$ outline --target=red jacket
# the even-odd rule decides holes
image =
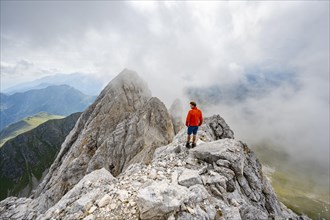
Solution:
[[[202,124],[203,120],[202,113],[197,107],[193,107],[188,113],[186,120],[186,126],[200,126]]]

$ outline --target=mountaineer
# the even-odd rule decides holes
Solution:
[[[191,110],[189,110],[189,111],[186,118],[186,126],[188,127],[187,132],[187,138],[186,147],[189,148],[190,148],[190,142],[191,134],[193,134],[192,144],[191,146],[192,148],[196,146],[196,137],[198,129],[198,127],[202,125],[203,121],[202,113],[201,110],[198,109],[197,106],[196,102],[191,101],[190,104]]]

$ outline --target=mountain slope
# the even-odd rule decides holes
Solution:
[[[64,116],[52,115],[47,114],[49,113],[43,112],[38,113],[38,114],[25,118],[22,120],[8,126],[2,130],[1,129],[0,136],[0,149],[4,143],[9,140],[17,136],[18,135],[33,129],[34,128],[47,121],[53,119],[60,119]]]
[[[36,187],[54,160],[56,155],[59,151],[61,145],[67,135],[74,126],[81,113],[75,113],[65,118],[50,120],[29,131],[19,135],[16,137],[6,142],[0,150],[0,182],[1,190],[0,199],[15,195],[24,196],[28,196],[32,189]]]
[[[270,172],[267,172],[267,176],[271,179],[272,185],[280,200],[297,213],[305,213],[313,219],[320,219],[318,218],[330,219],[330,210],[327,208],[330,206],[329,171],[329,167],[322,167],[315,160],[308,161],[304,159],[298,160],[294,158],[279,146],[272,145],[270,141],[256,146],[253,149],[262,163],[263,163]]]
[[[0,110],[4,109],[6,107],[4,103],[6,103],[8,97],[9,96],[3,93],[0,93]]]
[[[219,115],[206,118],[199,131],[198,147],[189,150],[184,146],[186,135],[186,129],[181,129],[173,139],[174,131],[171,117],[163,103],[159,99],[152,97],[146,85],[134,71],[124,70],[104,89],[97,99],[80,117],[74,128],[67,137],[47,175],[30,198],[8,198],[0,203],[0,216],[21,219],[238,219],[302,219],[279,202],[269,182],[262,172],[262,166],[252,151],[243,143],[234,139],[233,132]]]
[[[44,201],[40,204],[40,209],[47,209],[54,204],[69,190],[83,178],[86,174],[102,167],[109,169],[113,175],[118,175],[129,165],[136,162],[149,162],[152,158],[155,147],[167,144],[173,139],[174,132],[170,117],[164,104],[158,98],[152,98],[150,91],[144,81],[134,72],[126,69],[122,72],[108,84],[95,101],[80,117],[75,128],[66,139],[58,156],[45,179],[36,191],[35,195]]]
[[[136,219],[224,219],[247,220],[282,219],[303,220],[309,219],[304,216],[298,216],[278,201],[269,182],[262,172],[262,167],[255,155],[246,145],[234,139],[232,131],[220,116],[214,116],[205,119],[205,123],[201,126],[199,133],[203,140],[198,140],[198,147],[189,150],[182,144],[186,138],[185,130],[181,130],[170,144],[157,148],[152,161],[148,165],[137,163],[131,165],[117,177],[113,177],[108,170],[102,168],[87,174],[55,204],[44,213],[38,208],[40,203],[46,201],[42,197],[19,199],[11,197],[0,203],[0,207],[8,207],[0,212],[3,217],[12,216],[19,219]]]
[[[82,111],[94,100],[94,97],[89,96],[85,95],[79,91],[69,86],[65,85],[59,86],[50,86],[46,88],[37,90],[32,90],[22,93],[16,93],[12,95],[8,95],[3,101],[2,99],[0,115],[1,116],[0,125],[0,130],[6,126],[10,124],[18,121],[28,116],[34,115],[39,112],[46,112],[50,114],[67,116],[72,113]]]

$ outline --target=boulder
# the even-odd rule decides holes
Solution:
[[[141,219],[162,219],[167,214],[173,211],[179,210],[180,206],[182,205],[184,201],[188,199],[189,190],[185,187],[179,185],[166,183],[166,182],[157,182],[153,184],[140,190],[137,195],[138,202],[137,203],[140,211],[140,215]]]
[[[182,173],[179,177],[178,182],[180,185],[188,187],[198,184],[202,184],[202,181],[200,176],[199,175],[199,171],[197,170],[188,169],[184,169]]]

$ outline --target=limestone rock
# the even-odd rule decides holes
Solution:
[[[151,98],[140,79],[134,73],[125,71],[108,85],[93,105],[84,112],[62,146],[61,150],[50,171],[33,198],[16,198],[10,197],[0,202],[0,217],[6,219],[69,219],[208,219],[286,219],[299,220],[308,218],[294,213],[279,202],[269,182],[262,172],[262,166],[255,155],[246,144],[233,139],[233,133],[223,119],[218,115],[206,118],[198,133],[197,148],[189,149],[183,146],[186,136],[185,128],[179,131],[172,141],[174,131],[171,119],[164,105],[156,98]]]
[[[82,220],[94,220],[95,218],[96,217],[92,214],[91,214],[87,216]]]
[[[37,205],[34,200],[33,200],[29,198],[23,198],[9,197],[4,200],[0,202],[0,219],[34,219],[36,218],[38,214],[36,210]]]
[[[53,206],[45,212],[45,214],[39,216],[38,219],[48,219],[54,216],[58,215],[56,210],[62,210],[61,213],[65,213],[64,219],[68,219],[79,218],[83,216],[83,214],[89,210],[97,200],[99,200],[98,205],[103,206],[107,205],[111,199],[109,195],[105,195],[101,190],[101,188],[104,184],[108,184],[112,182],[116,182],[116,180],[106,169],[102,168],[103,169],[96,170],[89,174],[88,174],[82,179],[64,196]],[[93,189],[95,190],[88,190]]]
[[[125,69],[114,79],[108,84],[95,101],[87,110],[83,112],[76,125],[64,142],[59,153],[48,174],[36,190],[34,197],[39,197],[44,202],[40,204],[40,210],[46,210],[52,206],[69,190],[73,187],[88,173],[100,168],[105,167],[115,176],[119,174],[127,167],[131,164],[138,162],[150,163],[155,149],[160,146],[165,145],[172,141],[174,134],[173,127],[170,116],[165,106],[159,99],[150,97],[152,96],[145,82],[138,76],[136,72]]]
[[[205,117],[202,126],[199,127],[197,138],[197,145],[207,142],[212,142],[216,140],[223,139],[234,139],[234,133],[220,115],[214,115],[210,117]],[[181,129],[175,137],[171,144],[164,146],[160,147],[156,149],[154,157],[161,157],[167,154],[174,153],[181,151],[186,148],[182,146],[185,145],[186,139],[186,129]]]
[[[234,137],[234,133],[230,128],[223,118],[219,115],[214,115],[214,116],[207,118],[204,120],[204,124],[208,125],[211,129],[213,132],[214,137],[213,135],[214,140],[222,139],[227,138],[233,139]]]
[[[127,201],[129,197],[129,193],[125,190],[120,190],[117,192],[119,200],[122,202],[123,202]]]
[[[211,164],[214,162],[216,162],[221,159],[229,161],[229,163],[232,161],[238,160],[242,158],[241,151],[240,152],[241,145],[239,142],[230,140],[231,139],[226,139],[224,140],[220,140],[209,143],[203,143],[191,150],[196,158],[204,161]],[[230,151],[236,152],[239,154],[231,154]],[[236,158],[231,158],[234,157]]]
[[[138,200],[138,206],[140,210],[140,215],[141,219],[160,219],[168,213],[175,210],[178,210],[182,203],[187,199],[188,189],[185,187],[177,185],[165,183],[166,182],[158,182],[160,183],[155,183],[147,187],[140,190],[137,196]]]
[[[98,203],[97,202],[98,207],[103,207],[108,204],[110,203],[111,199],[111,197],[107,194],[103,196]]]
[[[178,183],[181,185],[188,187],[198,184],[202,184],[202,181],[200,175],[199,177],[199,172],[196,170],[186,169],[185,168],[180,176],[179,175]]]

